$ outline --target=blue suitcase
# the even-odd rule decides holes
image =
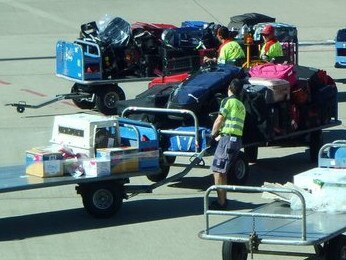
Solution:
[[[181,23],[181,27],[189,27],[200,28],[204,29],[205,27],[209,25],[209,22],[201,21],[193,20],[195,21],[190,20],[189,21],[185,21]]]
[[[210,137],[211,135],[211,130],[207,128],[203,127],[199,127],[199,148],[198,146],[196,150],[196,145],[195,136],[179,135],[177,135],[170,137],[170,145],[168,149],[168,150],[173,151],[178,151],[189,152],[200,151],[206,148]],[[192,132],[196,131],[194,126],[188,126],[186,127],[179,127],[174,130],[181,131]]]

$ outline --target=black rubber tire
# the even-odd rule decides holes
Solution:
[[[176,156],[166,156],[166,160],[169,165],[175,164],[174,163],[176,159]]]
[[[93,109],[95,106],[95,102],[89,99],[84,98],[82,99],[72,99],[72,101],[78,108],[83,109]],[[71,93],[78,93],[80,88],[79,89],[80,84],[79,83],[75,83],[72,87],[71,89]]]
[[[232,242],[228,241],[224,241],[222,247],[222,259],[225,260],[247,260],[248,253],[246,247],[244,243]]]
[[[91,215],[96,218],[109,218],[113,216],[121,207],[123,202],[124,194],[124,190],[123,185],[113,183],[105,182],[98,182],[100,183],[95,183],[84,186],[81,193],[82,197],[83,204],[86,211]]]
[[[258,154],[258,146],[249,146],[251,147],[246,147],[244,148],[244,152],[249,163],[253,163],[257,162]]]
[[[327,242],[326,241],[324,249],[325,251],[325,260],[346,260],[346,236],[341,234],[342,235],[339,235]]]
[[[336,62],[334,65],[335,68],[341,68],[342,66],[340,64]]]
[[[244,153],[240,151],[235,161],[232,165],[227,173],[228,177],[228,184],[233,185],[245,185],[249,176],[249,167],[248,162]]]
[[[310,162],[314,163],[318,162],[318,155],[319,151],[323,144],[322,130],[318,130],[310,133],[310,141],[309,145],[310,153],[309,151],[310,157]]]
[[[169,173],[170,167],[167,163],[165,163],[163,159],[160,159],[160,166],[161,172],[157,174],[152,175],[148,175],[147,177],[150,181],[154,182],[158,182],[163,180],[167,177]]]
[[[125,94],[123,90],[117,85],[101,85],[97,87],[96,96],[96,108],[102,113],[106,115],[113,115],[117,113],[116,105],[117,101],[121,100],[125,100]]]

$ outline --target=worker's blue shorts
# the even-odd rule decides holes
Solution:
[[[237,157],[242,145],[241,137],[237,137],[228,135],[223,135],[219,141],[216,149],[211,167],[211,170],[214,172],[223,173],[227,173],[229,169],[234,162]]]

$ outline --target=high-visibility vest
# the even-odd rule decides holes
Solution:
[[[281,57],[283,56],[283,52],[281,44],[278,41],[276,42],[270,46],[267,52],[265,52],[265,44],[263,45],[261,50],[260,57],[263,57],[265,55],[268,57],[269,61],[276,57]]]
[[[245,118],[246,114],[246,110],[245,107],[242,102],[237,99],[233,96],[226,98],[222,101],[220,108],[220,113],[225,119],[225,120],[220,132],[222,134],[234,135],[238,136],[242,136],[243,132]]]
[[[221,46],[221,47],[219,50],[218,63],[224,64],[229,62],[233,62],[238,59],[243,58],[245,58],[245,54],[243,50],[239,44],[235,41],[230,41]]]

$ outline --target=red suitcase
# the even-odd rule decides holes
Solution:
[[[173,83],[178,83],[183,81],[189,77],[191,75],[188,73],[183,73],[174,75],[167,76],[157,77],[153,79],[153,80],[148,83],[148,88],[150,88],[158,84]]]

